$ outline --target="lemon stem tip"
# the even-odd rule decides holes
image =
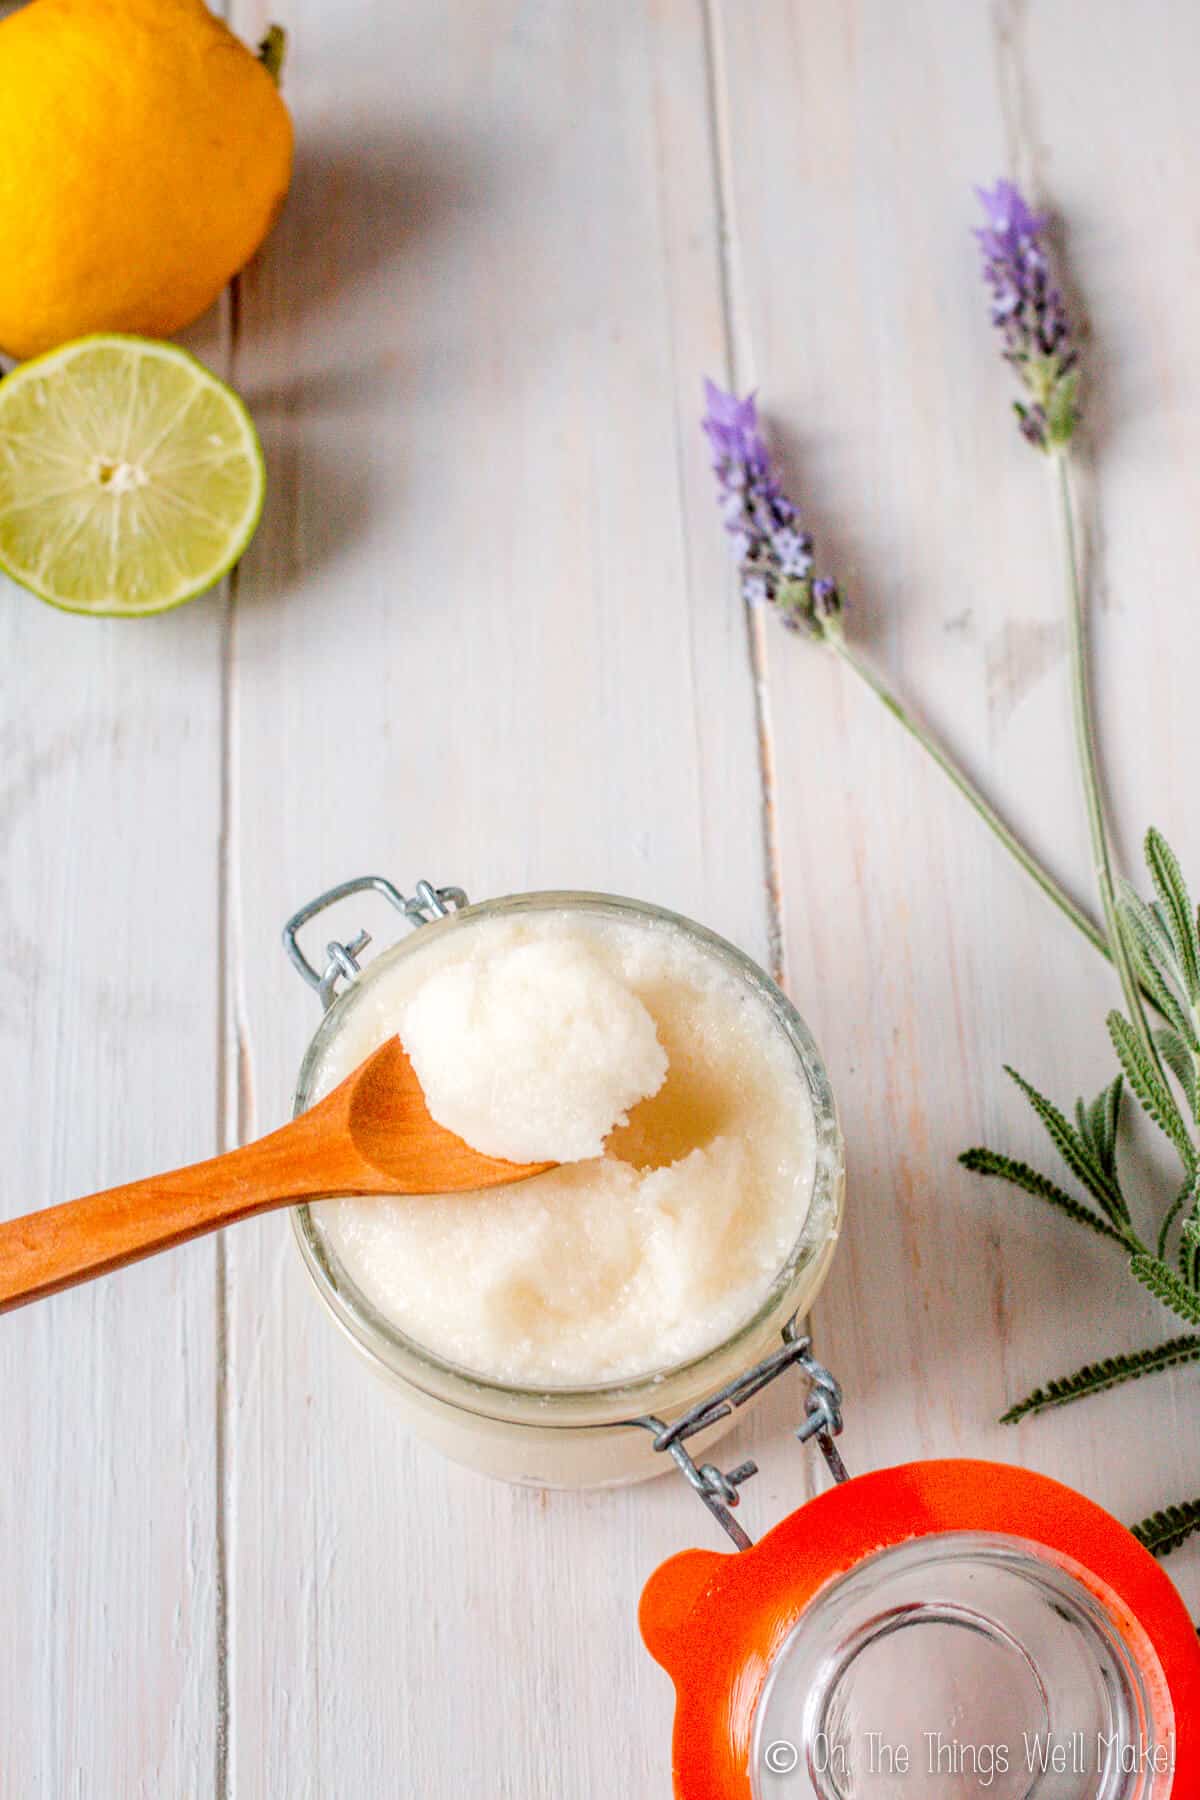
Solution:
[[[283,68],[286,54],[287,34],[283,27],[276,24],[271,24],[259,45],[257,53],[258,58],[277,87],[281,86]]]

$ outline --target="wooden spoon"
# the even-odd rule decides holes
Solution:
[[[68,1202],[0,1225],[0,1313],[30,1302],[246,1217],[310,1199],[339,1195],[378,1195],[459,1192],[515,1183],[555,1165],[520,1165],[484,1156],[432,1120],[412,1065],[397,1038],[392,1038],[319,1103],[284,1127],[247,1146],[197,1164]]]

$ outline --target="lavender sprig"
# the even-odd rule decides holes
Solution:
[[[1049,219],[1033,210],[1015,184],[1000,178],[991,189],[975,189],[987,215],[987,224],[974,232],[983,252],[983,276],[992,293],[992,319],[1004,335],[1005,354],[1028,389],[1032,403],[1015,406],[1026,440],[1052,454],[1056,469],[1067,578],[1073,703],[1077,745],[1096,876],[1111,957],[1119,976],[1129,1016],[1142,1049],[1157,1066],[1160,1060],[1144,1014],[1141,987],[1118,915],[1109,830],[1100,787],[1088,676],[1084,587],[1077,545],[1066,453],[1078,422],[1078,353],[1063,296],[1053,281],[1044,239]]]
[[[759,428],[755,395],[738,398],[706,380],[705,391],[707,410],[702,424],[713,451],[713,465],[718,481],[721,511],[738,560],[743,598],[751,605],[773,605],[788,629],[808,631],[821,638],[842,608],[835,582],[814,576],[813,539],[799,526],[797,509],[785,493],[772,464]]]
[[[1021,430],[1031,444],[1046,451],[1060,449],[1071,440],[1079,420],[1078,393],[1079,381],[1078,352],[1063,296],[1053,280],[1044,240],[1048,217],[1034,213],[1015,185],[1001,178],[992,189],[976,189],[988,222],[974,233],[982,249],[984,277],[992,291],[992,319],[1003,335],[1006,359],[1013,365],[1030,396],[1030,403],[1014,403]]]
[[[1017,862],[1090,943],[1105,956],[1112,957],[1106,937],[1007,826],[959,764],[847,642],[843,625],[843,597],[833,579],[814,576],[814,546],[811,536],[802,528],[797,507],[786,493],[762,438],[754,395],[739,398],[708,381],[705,385],[707,410],[702,424],[711,445],[722,514],[737,557],[743,598],[752,606],[771,606],[790,630],[805,631],[831,649],[867,686],[924,749]]]

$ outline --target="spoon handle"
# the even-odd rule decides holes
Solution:
[[[254,1143],[197,1164],[116,1187],[0,1223],[0,1314],[241,1219],[321,1194],[373,1191],[380,1186],[378,1175],[365,1166],[350,1143],[339,1145],[320,1132],[319,1108]]]

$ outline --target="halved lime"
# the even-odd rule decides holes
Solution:
[[[208,590],[237,562],[255,533],[266,487],[261,448],[251,418],[239,397],[186,352],[171,344],[125,336],[96,336],[80,340],[26,363],[0,381],[0,569],[43,599],[68,610],[103,615],[141,616],[169,609]]]

